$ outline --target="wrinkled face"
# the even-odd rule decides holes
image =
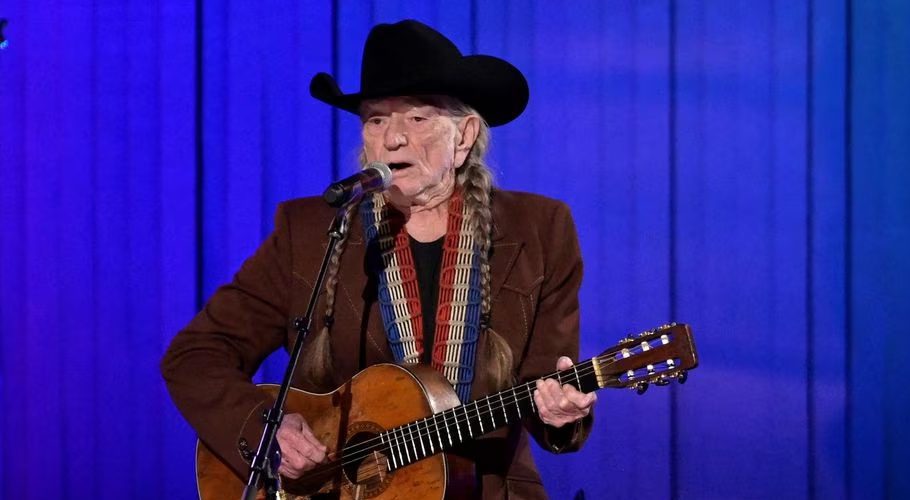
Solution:
[[[455,182],[455,169],[463,163],[470,149],[470,145],[464,146],[459,123],[445,110],[410,97],[393,97],[365,102],[361,110],[363,145],[367,162],[378,161],[388,164],[393,172],[392,186],[389,191],[391,197],[424,204],[430,198],[450,195]]]

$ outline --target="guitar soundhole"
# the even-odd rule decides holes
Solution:
[[[379,426],[375,426],[375,433],[372,425],[366,424],[372,429],[366,430],[354,431],[350,439],[346,442],[345,449],[348,450],[345,455],[343,467],[344,475],[349,482],[353,497],[371,497],[379,494],[389,485],[391,474],[388,469],[388,460],[385,454],[378,451],[360,451],[369,449],[369,444],[375,442],[381,429]],[[355,427],[363,427],[366,425],[362,424]]]

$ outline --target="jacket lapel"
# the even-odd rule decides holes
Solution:
[[[342,303],[336,301],[337,307],[344,308],[353,316],[349,333],[363,332],[366,344],[366,357],[364,361],[368,364],[385,361],[394,362],[383,327],[377,300],[377,283],[370,271],[367,246],[364,237],[363,226],[359,214],[355,214],[349,229],[347,245],[339,276],[339,292]],[[360,342],[353,342],[346,345],[359,345]]]

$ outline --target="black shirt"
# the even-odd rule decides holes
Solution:
[[[414,260],[415,269],[417,277],[422,313],[423,341],[423,362],[430,363],[432,356],[432,351],[436,324],[435,319],[437,308],[440,272],[444,237],[432,242],[419,242],[410,236],[410,245]]]

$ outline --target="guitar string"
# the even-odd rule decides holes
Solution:
[[[337,453],[328,455],[337,458],[331,462],[318,466],[310,471],[310,473],[321,473],[334,472],[346,466],[365,459],[372,452],[386,444],[381,441],[381,437],[377,436],[366,441],[361,442],[351,447],[342,449],[342,454],[339,461]],[[436,415],[442,414],[445,426],[450,437],[455,434],[449,426],[453,424],[458,428],[467,421],[470,426],[470,420],[474,417],[480,418],[483,414],[476,410],[467,410],[469,403],[443,411]],[[429,438],[432,431],[428,429],[427,432],[418,431],[417,438],[408,438],[402,437],[397,447],[399,451],[411,446],[419,439]],[[528,389],[531,383],[521,384],[526,387],[521,391],[525,394],[519,397],[509,396],[509,403],[518,404],[523,401],[530,399]],[[416,422],[411,422],[385,431],[385,435],[394,431],[400,432],[409,427],[413,426]],[[467,409],[466,417],[459,416],[458,409]],[[454,418],[447,417],[446,413],[454,413]],[[442,431],[437,427],[437,435],[441,437]],[[507,405],[503,404],[497,408],[501,410]],[[460,444],[465,440],[461,439],[455,444]],[[389,451],[394,453],[389,442]],[[356,448],[364,448],[355,452]],[[492,410],[486,413],[493,413]],[[546,376],[542,378],[550,378]]]
[[[487,404],[488,409],[481,409],[469,410],[469,403],[452,408],[417,421],[402,425],[386,431],[382,434],[400,430],[403,434],[405,429],[417,425],[417,433],[409,432],[407,437],[403,436],[397,446],[399,451],[409,446],[416,448],[415,443],[422,443],[424,439],[430,439],[434,430],[427,425],[427,432],[419,430],[419,422],[425,422],[436,415],[443,415],[446,430],[453,422],[457,429],[465,422],[469,427],[474,416],[479,420],[482,416],[493,415],[498,411],[503,411],[508,405],[517,404],[529,400],[533,397],[533,393],[527,389],[536,382],[523,383],[522,396],[504,396],[502,402],[495,406]],[[388,443],[391,453],[391,443],[382,442],[382,436],[378,436],[343,449],[339,461],[337,451],[326,456],[335,458],[332,462],[315,467],[311,472],[327,472],[336,470],[365,459],[372,452]],[[602,361],[605,357],[608,361],[601,365],[602,369],[628,358],[615,359],[615,353],[594,357]],[[587,376],[595,371],[593,363],[584,362],[585,367],[578,370],[580,376]],[[434,423],[436,436],[441,438],[442,432],[438,425]],[[464,407],[466,415],[463,419],[456,411]],[[540,378],[552,378],[561,372],[555,372]],[[453,413],[455,419],[450,419],[444,415],[449,412]],[[502,395],[502,392],[489,396]],[[460,438],[458,445],[465,440]],[[448,435],[454,434],[449,430]],[[508,390],[503,392],[512,392]]]
[[[482,410],[478,408],[474,410],[469,409],[470,402],[434,415],[443,415],[445,427],[449,431],[450,421],[455,424],[457,431],[464,422],[470,427],[472,419],[476,417],[479,421],[483,416],[494,415],[498,411],[504,411],[507,405],[516,404],[529,400],[533,397],[530,388],[531,383],[523,384],[522,396],[518,397],[512,395],[504,396],[502,402],[494,406],[490,404],[488,398],[487,409]],[[405,449],[409,446],[416,448],[415,443],[422,443],[424,439],[432,439],[431,435],[435,431],[427,426],[426,432],[419,429],[420,420],[389,429],[384,434],[396,431],[402,432],[402,436],[397,444],[397,450]],[[381,442],[381,435],[350,447],[342,449],[342,467],[363,459],[371,452],[388,443]],[[605,368],[625,358],[616,359],[614,354],[598,356],[597,359],[612,358],[601,366]],[[593,363],[585,362],[585,366],[590,365],[579,370],[579,376],[587,376],[594,370]],[[435,430],[437,437],[441,437],[442,433],[438,425],[434,422]],[[465,410],[465,418],[460,417],[456,411],[461,408]],[[413,431],[407,431],[408,435],[404,436],[405,430],[417,426],[416,436]],[[560,372],[555,372],[541,378],[551,378]],[[445,414],[451,412],[454,418],[450,420]],[[331,453],[331,457],[338,457],[338,453]],[[498,393],[487,397],[497,396],[503,393]],[[425,422],[431,417],[427,417],[421,420]],[[393,446],[388,442],[390,452]],[[465,439],[458,439],[460,444]],[[362,451],[357,449],[365,447]],[[448,434],[454,434],[450,430]]]
[[[385,431],[387,433],[399,429],[404,429],[417,424],[419,429],[419,422],[425,422],[430,418],[436,415],[443,415],[448,412],[455,413],[454,423],[457,427],[477,415],[477,419],[486,414],[495,414],[497,410],[501,411],[509,404],[527,400],[534,396],[524,396],[517,398],[513,395],[503,396],[504,400],[495,408],[485,410],[483,414],[476,410],[466,410],[474,415],[469,415],[463,420],[454,410],[464,407],[467,408],[473,401],[432,415],[420,420],[401,425]],[[616,358],[622,350],[615,350],[590,359],[575,366],[585,366],[579,370],[579,376],[588,376],[594,369],[592,361],[596,358],[602,363],[601,368],[608,368],[613,364],[628,358]],[[373,438],[356,444],[341,450],[344,456],[353,453],[357,453],[357,448],[364,446],[370,447],[368,451],[373,451],[373,445],[377,440],[381,440],[381,434]],[[629,352],[638,355],[644,352],[641,348],[639,343],[629,348]],[[418,430],[417,438],[421,439],[431,434],[432,430],[428,428],[426,433]],[[552,378],[556,377],[563,372],[558,371],[547,375],[542,376],[541,379]],[[516,392],[508,389],[488,396],[485,399],[509,392]],[[511,388],[516,390],[523,386],[527,389],[529,385],[534,383],[533,381]],[[405,442],[410,445],[415,442],[415,439],[410,439]],[[449,419],[445,418],[444,424],[448,427],[449,423]],[[338,457],[337,452],[329,455],[333,457]],[[439,434],[438,425],[434,422],[437,429],[437,434]],[[569,370],[564,371],[568,374]],[[380,442],[378,445],[385,444]]]
[[[449,431],[450,422],[454,423],[457,432],[463,423],[467,423],[470,430],[471,420],[476,417],[479,421],[483,416],[494,415],[498,411],[503,411],[507,405],[527,401],[533,397],[532,392],[528,390],[533,382],[523,384],[522,396],[503,396],[504,401],[495,406],[487,404],[488,409],[481,410],[478,408],[474,410],[469,409],[470,402],[434,415],[443,415],[445,427]],[[410,446],[416,449],[415,443],[421,443],[425,439],[430,439],[434,430],[427,425],[426,433],[418,428],[420,420],[396,427],[385,432],[385,434],[395,431],[401,432],[402,436],[397,444],[397,450],[406,449]],[[391,443],[381,442],[381,435],[371,439],[348,448],[343,448],[341,457],[344,462],[340,465],[345,466],[363,459],[371,452],[388,443],[391,452]],[[590,365],[579,370],[579,376],[587,376],[594,370],[593,363],[585,362],[584,365]],[[610,356],[604,355],[597,358],[614,358],[601,366],[605,368],[623,359],[615,359],[615,353]],[[418,427],[416,433],[407,431],[408,436],[404,436],[405,430],[414,426]],[[442,434],[439,427],[434,421],[435,432],[439,438]],[[464,409],[465,417],[459,416],[457,409]],[[560,372],[555,372],[541,378],[550,378]],[[454,419],[449,419],[446,414],[452,412]],[[427,417],[421,420],[425,422],[431,417]],[[329,456],[338,457],[336,452]],[[497,393],[487,398],[503,394]],[[459,445],[465,439],[459,439]],[[357,450],[361,447],[367,447],[362,450]],[[453,435],[450,430],[448,434]]]

